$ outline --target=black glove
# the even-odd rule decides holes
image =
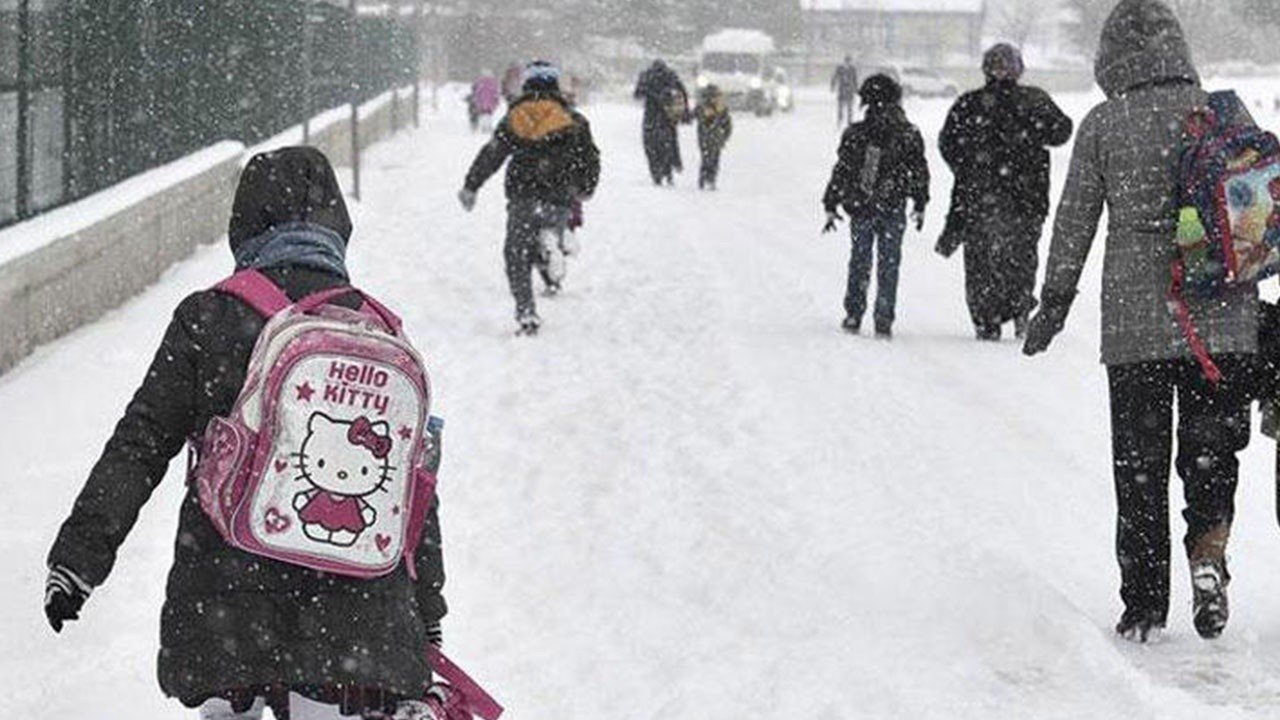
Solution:
[[[824,234],[836,231],[838,222],[839,222],[843,219],[838,210],[839,209],[830,208],[826,210],[827,217],[827,221],[823,227],[822,231]]]
[[[71,570],[62,566],[55,566],[50,569],[46,583],[45,612],[49,623],[55,632],[60,632],[65,621],[78,619],[78,613],[90,595],[92,587]]]
[[[1039,310],[1030,320],[1022,353],[1028,356],[1034,356],[1047,350],[1054,338],[1063,329],[1075,292],[1068,294],[1055,294],[1045,293],[1041,299],[1042,304]]]

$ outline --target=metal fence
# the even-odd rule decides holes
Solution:
[[[311,0],[51,0],[0,0],[0,227],[96,191],[142,171],[227,138],[256,143],[329,107],[361,101],[413,80],[418,69],[419,41],[415,13],[395,12],[376,15],[356,12],[356,2],[338,4]]]

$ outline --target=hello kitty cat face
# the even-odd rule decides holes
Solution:
[[[392,445],[389,424],[384,421],[372,423],[365,418],[348,421],[336,420],[320,412],[312,413],[308,423],[308,433],[302,444],[298,458],[302,477],[321,490],[339,496],[365,496],[381,489],[390,478],[389,452]]]

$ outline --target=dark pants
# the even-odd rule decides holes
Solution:
[[[848,268],[847,290],[844,302],[845,314],[860,321],[866,310],[866,297],[870,279],[874,251],[877,274],[877,293],[874,315],[877,326],[890,326],[894,322],[902,240],[906,225],[905,213],[901,210],[864,216],[850,216],[852,247]]]
[[[980,331],[991,331],[1030,312],[1036,305],[1034,293],[1038,261],[1038,247],[1044,223],[1044,218],[1028,218],[994,212],[984,213],[981,225],[966,238],[964,254],[966,279],[966,297],[973,324]]]
[[[1122,579],[1121,596],[1128,616],[1165,619],[1169,606],[1170,543],[1168,487],[1175,394],[1177,399],[1177,442],[1176,469],[1183,482],[1187,532],[1183,543],[1190,558],[1222,557],[1233,517],[1238,471],[1237,453],[1248,445],[1250,430],[1250,409],[1247,382],[1252,359],[1236,355],[1216,358],[1226,378],[1216,389],[1205,380],[1197,363],[1191,359],[1109,366],[1114,477],[1118,508],[1116,551]]]
[[[841,127],[853,123],[855,118],[854,114],[855,110],[855,95],[840,95],[838,98],[837,122]]]
[[[657,184],[671,179],[674,172],[683,170],[680,155],[678,129],[663,116],[651,119],[646,118],[643,135],[644,147],[652,179]]]
[[[536,313],[532,284],[532,271],[535,266],[542,272],[544,281],[548,281],[540,236],[546,230],[558,236],[563,235],[569,214],[569,206],[540,200],[514,200],[509,202],[507,234],[504,250],[507,276],[511,293],[515,301],[517,318]]]
[[[714,186],[718,178],[722,145],[711,143],[705,143],[700,146],[702,157],[699,179],[699,187]]]

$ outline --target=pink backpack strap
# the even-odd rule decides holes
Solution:
[[[504,708],[461,668],[454,663],[438,648],[432,645],[427,646],[427,658],[434,672],[463,696],[465,710],[485,720],[497,720],[504,713]]]
[[[265,275],[256,269],[249,269],[237,273],[217,284],[214,289],[240,299],[265,317],[270,318],[293,304],[287,294]]]

